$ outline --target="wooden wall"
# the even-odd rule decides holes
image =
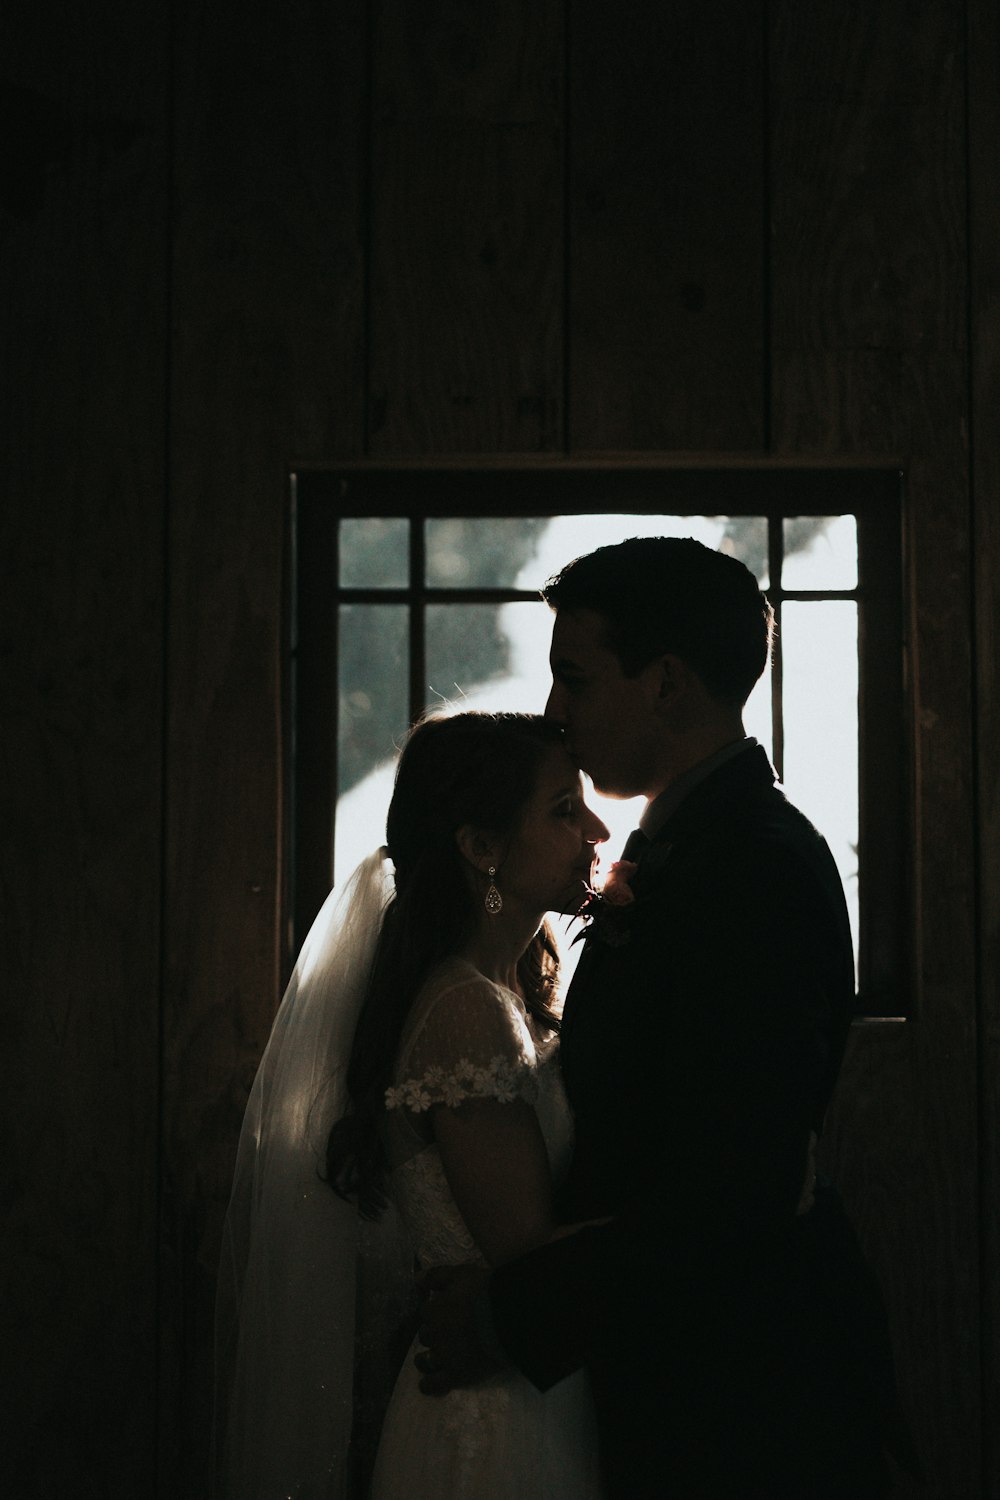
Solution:
[[[208,1436],[214,1265],[241,1107],[277,1000],[280,942],[283,575],[287,470],[296,459],[479,452],[646,451],[791,461],[890,459],[905,469],[912,778],[916,980],[911,1023],[856,1033],[829,1151],[889,1293],[904,1392],[928,1471],[927,1500],[1000,1498],[996,1429],[1000,1011],[1000,820],[995,789],[1000,356],[998,178],[1000,27],[989,0],[678,0],[647,6],[564,0],[290,0],[284,5],[101,0],[83,9],[49,0],[31,9],[1,62],[14,147],[3,183],[2,657],[3,1109],[15,1164],[4,1173],[4,1397],[17,1442],[4,1466],[18,1495],[203,1497]]]
[[[4,153],[0,223],[3,293],[0,303],[0,524],[3,585],[0,591],[0,885],[2,889],[0,1092],[3,1174],[0,1280],[3,1438],[0,1487],[15,1496],[151,1494],[155,1429],[160,1135],[163,732],[168,279],[167,18],[148,0],[124,8],[97,1],[50,15],[44,6],[22,7],[16,42],[0,48]]]
[[[998,772],[1000,737],[1000,439],[997,416],[1000,406],[1000,27],[1000,11],[988,1],[970,7],[968,34],[968,96],[975,127],[970,133],[970,416],[972,472],[971,536],[974,573],[972,602],[975,655],[977,781],[975,797],[979,887],[977,895],[979,1064],[978,1068],[981,1304],[984,1461],[988,1495],[1000,1494],[1000,1137],[1000,778]]]

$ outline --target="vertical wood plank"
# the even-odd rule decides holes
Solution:
[[[573,449],[752,450],[765,444],[763,6],[723,0],[685,0],[665,6],[623,6],[608,0],[587,0],[570,8],[570,444]]]
[[[978,921],[981,1120],[982,1130],[981,1189],[982,1311],[985,1500],[1000,1498],[1000,1426],[993,1417],[1000,1408],[1000,776],[997,771],[1000,736],[1000,441],[996,415],[1000,407],[1000,148],[1000,13],[992,0],[969,0],[968,15],[970,137],[970,244],[972,367],[973,536],[976,688],[977,810],[979,869]]]
[[[0,1350],[4,1493],[28,1496],[151,1494],[154,1483],[157,1145],[163,591],[162,558],[166,343],[166,38],[162,8],[140,0],[125,14],[101,1],[82,9],[44,3],[25,9],[4,48],[1,345],[3,368],[0,636],[0,884],[4,908],[0,1112],[4,1162]]]
[[[174,291],[168,828],[167,869],[167,987],[164,1024],[164,1321],[172,1336],[163,1360],[162,1493],[174,1497],[203,1497],[211,1406],[212,1318],[219,1239],[243,1107],[279,996],[281,840],[281,680],[288,466],[302,454],[360,452],[363,429],[362,113],[365,9],[363,1],[294,0],[286,6],[226,4],[208,8],[180,1],[176,17]]]
[[[406,0],[383,0],[375,8],[372,158],[372,265],[370,450],[374,454],[552,449],[562,444],[562,237],[561,4],[556,0],[511,0],[500,6],[476,6],[441,0],[415,7]]]
[[[906,470],[905,521],[908,551],[909,694],[913,745],[916,992],[912,1020],[902,1028],[870,1027],[855,1036],[830,1134],[838,1179],[867,1239],[889,1299],[903,1391],[935,1496],[980,1493],[977,1133],[970,653],[967,615],[970,583],[965,312],[963,26],[961,7],[822,3],[809,9],[778,0],[771,5],[773,435],[777,453],[900,454]]]

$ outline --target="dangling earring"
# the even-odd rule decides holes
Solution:
[[[488,915],[495,916],[502,911],[503,903],[501,895],[494,882],[496,867],[490,866],[488,872],[490,884],[486,893],[484,903]]]

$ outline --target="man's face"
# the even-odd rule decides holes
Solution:
[[[649,796],[658,790],[657,769],[662,752],[661,721],[656,711],[659,664],[654,662],[634,677],[625,676],[616,653],[607,645],[604,617],[591,610],[558,611],[554,622],[550,661],[553,683],[544,715],[563,727],[569,756],[588,773],[599,793],[618,797]]]

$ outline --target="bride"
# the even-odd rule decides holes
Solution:
[[[411,1341],[414,1269],[471,1262],[499,1266],[558,1233],[552,1194],[569,1162],[573,1128],[556,1064],[558,959],[543,915],[580,908],[606,828],[584,802],[580,775],[563,748],[560,731],[540,717],[467,713],[426,719],[412,731],[400,761],[387,824],[388,845],[359,866],[340,901],[328,899],[303,947],[250,1096],[240,1144],[219,1280],[217,1474],[227,1500],[333,1500],[370,1494],[374,1500],[533,1500],[596,1500],[600,1493],[593,1415],[583,1371],[542,1395],[511,1367],[500,1365],[481,1385],[432,1400],[420,1394]]]

